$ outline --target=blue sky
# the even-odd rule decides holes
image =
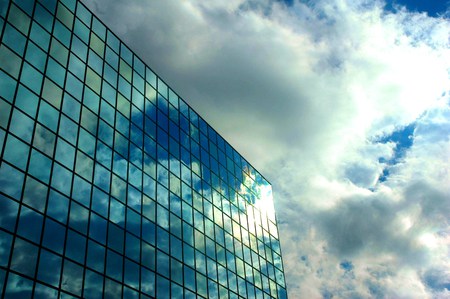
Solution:
[[[394,1],[389,0],[386,4],[386,8],[390,10],[395,9],[396,5],[405,6],[409,11],[426,12],[429,16],[436,17],[440,16],[446,13],[449,8],[449,1],[445,0],[392,0]]]
[[[289,6],[273,0],[260,1],[244,0],[220,1],[132,0],[128,1],[92,0],[85,3],[179,94],[267,178],[273,185],[289,298],[449,298],[450,240],[450,105],[449,91],[450,51],[450,20],[439,16],[449,16],[446,1],[381,1],[347,0],[289,1]]]

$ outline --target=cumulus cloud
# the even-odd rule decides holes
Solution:
[[[399,7],[394,11],[387,11],[383,1],[293,1],[292,6],[274,1],[115,1],[96,0],[85,3],[115,32],[239,151],[272,182],[279,221],[288,290],[291,298],[350,297],[444,298],[449,296],[449,285],[450,209],[450,131],[449,83],[450,52],[449,47],[450,21],[442,17],[431,17]],[[393,141],[385,142],[391,134],[414,123],[413,141],[401,155],[396,154],[398,147]],[[389,175],[379,180],[387,169]]]

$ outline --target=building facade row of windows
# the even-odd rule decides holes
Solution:
[[[0,2],[1,43],[0,51],[0,206],[5,212],[0,221],[0,292],[7,297],[34,293],[35,297],[127,297],[244,298],[285,298],[286,294],[280,247],[274,214],[257,203],[263,198],[272,201],[264,191],[271,187],[250,165],[110,31],[78,1],[66,0]]]

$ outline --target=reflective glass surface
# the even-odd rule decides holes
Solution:
[[[0,296],[4,298],[287,298],[281,251],[273,204],[271,185],[181,98],[78,0],[38,0],[34,1],[0,1],[1,44],[0,49]]]

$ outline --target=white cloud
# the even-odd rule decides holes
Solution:
[[[448,296],[450,260],[448,256],[450,233],[448,216],[450,212],[450,113],[448,92],[450,59],[449,40],[450,24],[448,19],[435,18],[401,9],[395,13],[384,11],[382,1],[319,1],[307,4],[297,1],[290,7],[271,1],[112,1],[96,0],[87,4],[138,54],[272,182],[279,221],[288,289],[291,298],[316,298],[328,293],[340,298],[356,296],[368,297],[427,298]],[[416,123],[414,142],[397,164],[391,166],[389,179],[380,184],[377,179],[385,166],[378,158],[388,160],[394,156],[395,143],[374,143],[377,137],[386,135],[412,122]],[[351,275],[338,266],[344,259],[355,265]]]

